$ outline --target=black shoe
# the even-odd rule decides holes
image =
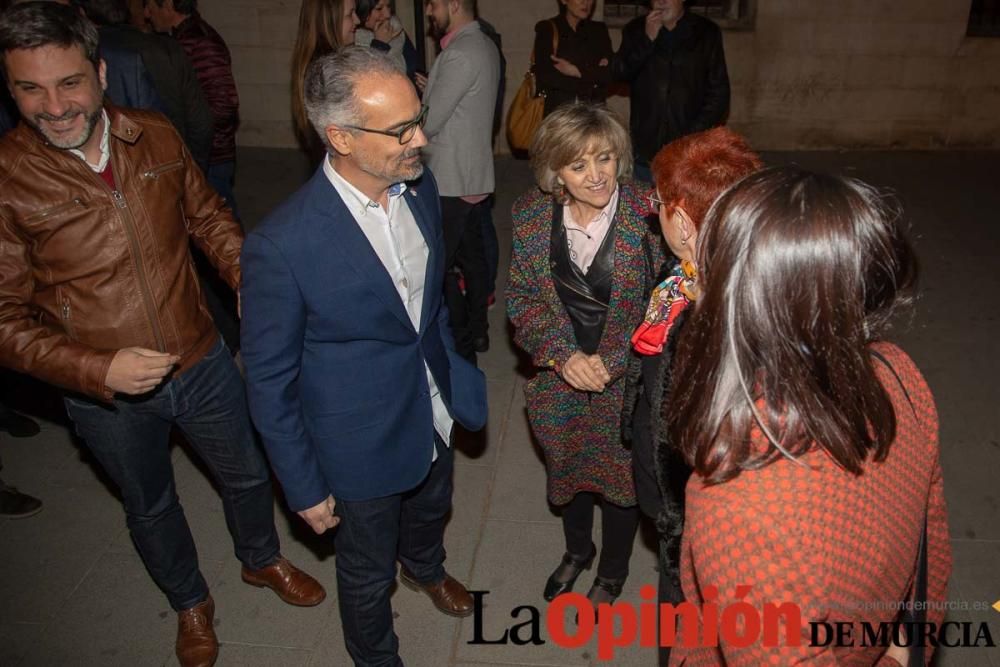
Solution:
[[[593,584],[587,594],[587,598],[591,601],[596,611],[600,603],[613,604],[622,592],[623,586],[626,580],[625,578],[615,579],[611,579],[597,576]]]
[[[569,553],[564,553],[561,563],[547,580],[543,594],[546,601],[551,601],[560,594],[571,591],[577,579],[583,570],[590,568],[596,555],[596,547],[592,542],[590,553],[582,559]]]
[[[489,349],[489,339],[487,335],[473,337],[472,344],[473,348],[475,352],[480,353],[486,353]]]
[[[8,409],[0,420],[0,430],[5,430],[12,436],[17,438],[36,436],[40,431],[40,426],[33,420]]]
[[[42,507],[42,501],[29,495],[21,493],[14,487],[6,486],[0,483],[0,517],[15,519],[26,518],[34,515],[41,511]]]

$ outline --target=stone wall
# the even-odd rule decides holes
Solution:
[[[731,124],[761,149],[890,147],[895,148],[1000,147],[1000,39],[965,37],[970,0],[840,0],[758,0],[753,30],[725,32],[725,45],[733,89]],[[242,145],[293,146],[288,81],[300,0],[202,0],[202,13],[230,43],[241,100],[242,123],[238,139]],[[508,65],[508,103],[528,67],[535,23],[555,13],[556,0],[479,0],[480,12],[502,33]],[[398,0],[405,24],[413,19],[409,0]],[[613,98],[612,105],[627,115],[628,98]],[[611,30],[617,46],[621,31]],[[497,151],[507,151],[502,138]]]

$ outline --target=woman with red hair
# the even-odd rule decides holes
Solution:
[[[631,440],[636,494],[642,513],[655,520],[659,536],[659,601],[677,604],[683,599],[679,582],[678,559],[684,512],[683,495],[690,468],[674,452],[661,425],[661,405],[669,412],[671,397],[671,369],[677,337],[686,317],[685,308],[700,295],[696,257],[700,230],[709,208],[721,193],[745,176],[761,168],[762,163],[743,138],[727,128],[720,127],[682,137],[663,147],[653,159],[652,169],[656,190],[650,197],[651,208],[658,216],[663,236],[674,256],[668,259],[653,290],[645,319],[631,340],[636,353],[629,369],[623,425],[624,437]],[[661,665],[669,658],[669,648],[661,648]]]

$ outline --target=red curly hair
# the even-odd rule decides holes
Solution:
[[[724,191],[747,175],[762,168],[763,163],[742,136],[725,127],[717,127],[682,137],[661,148],[652,161],[651,168],[657,193],[669,210],[679,206],[683,208],[694,224],[699,229],[711,205]]]

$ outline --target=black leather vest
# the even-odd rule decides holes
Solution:
[[[617,215],[613,218],[606,236],[586,274],[581,271],[571,259],[566,231],[563,225],[563,205],[554,206],[551,235],[550,266],[555,288],[571,320],[579,348],[586,354],[596,354],[604,330],[611,292],[614,269],[614,255]]]

